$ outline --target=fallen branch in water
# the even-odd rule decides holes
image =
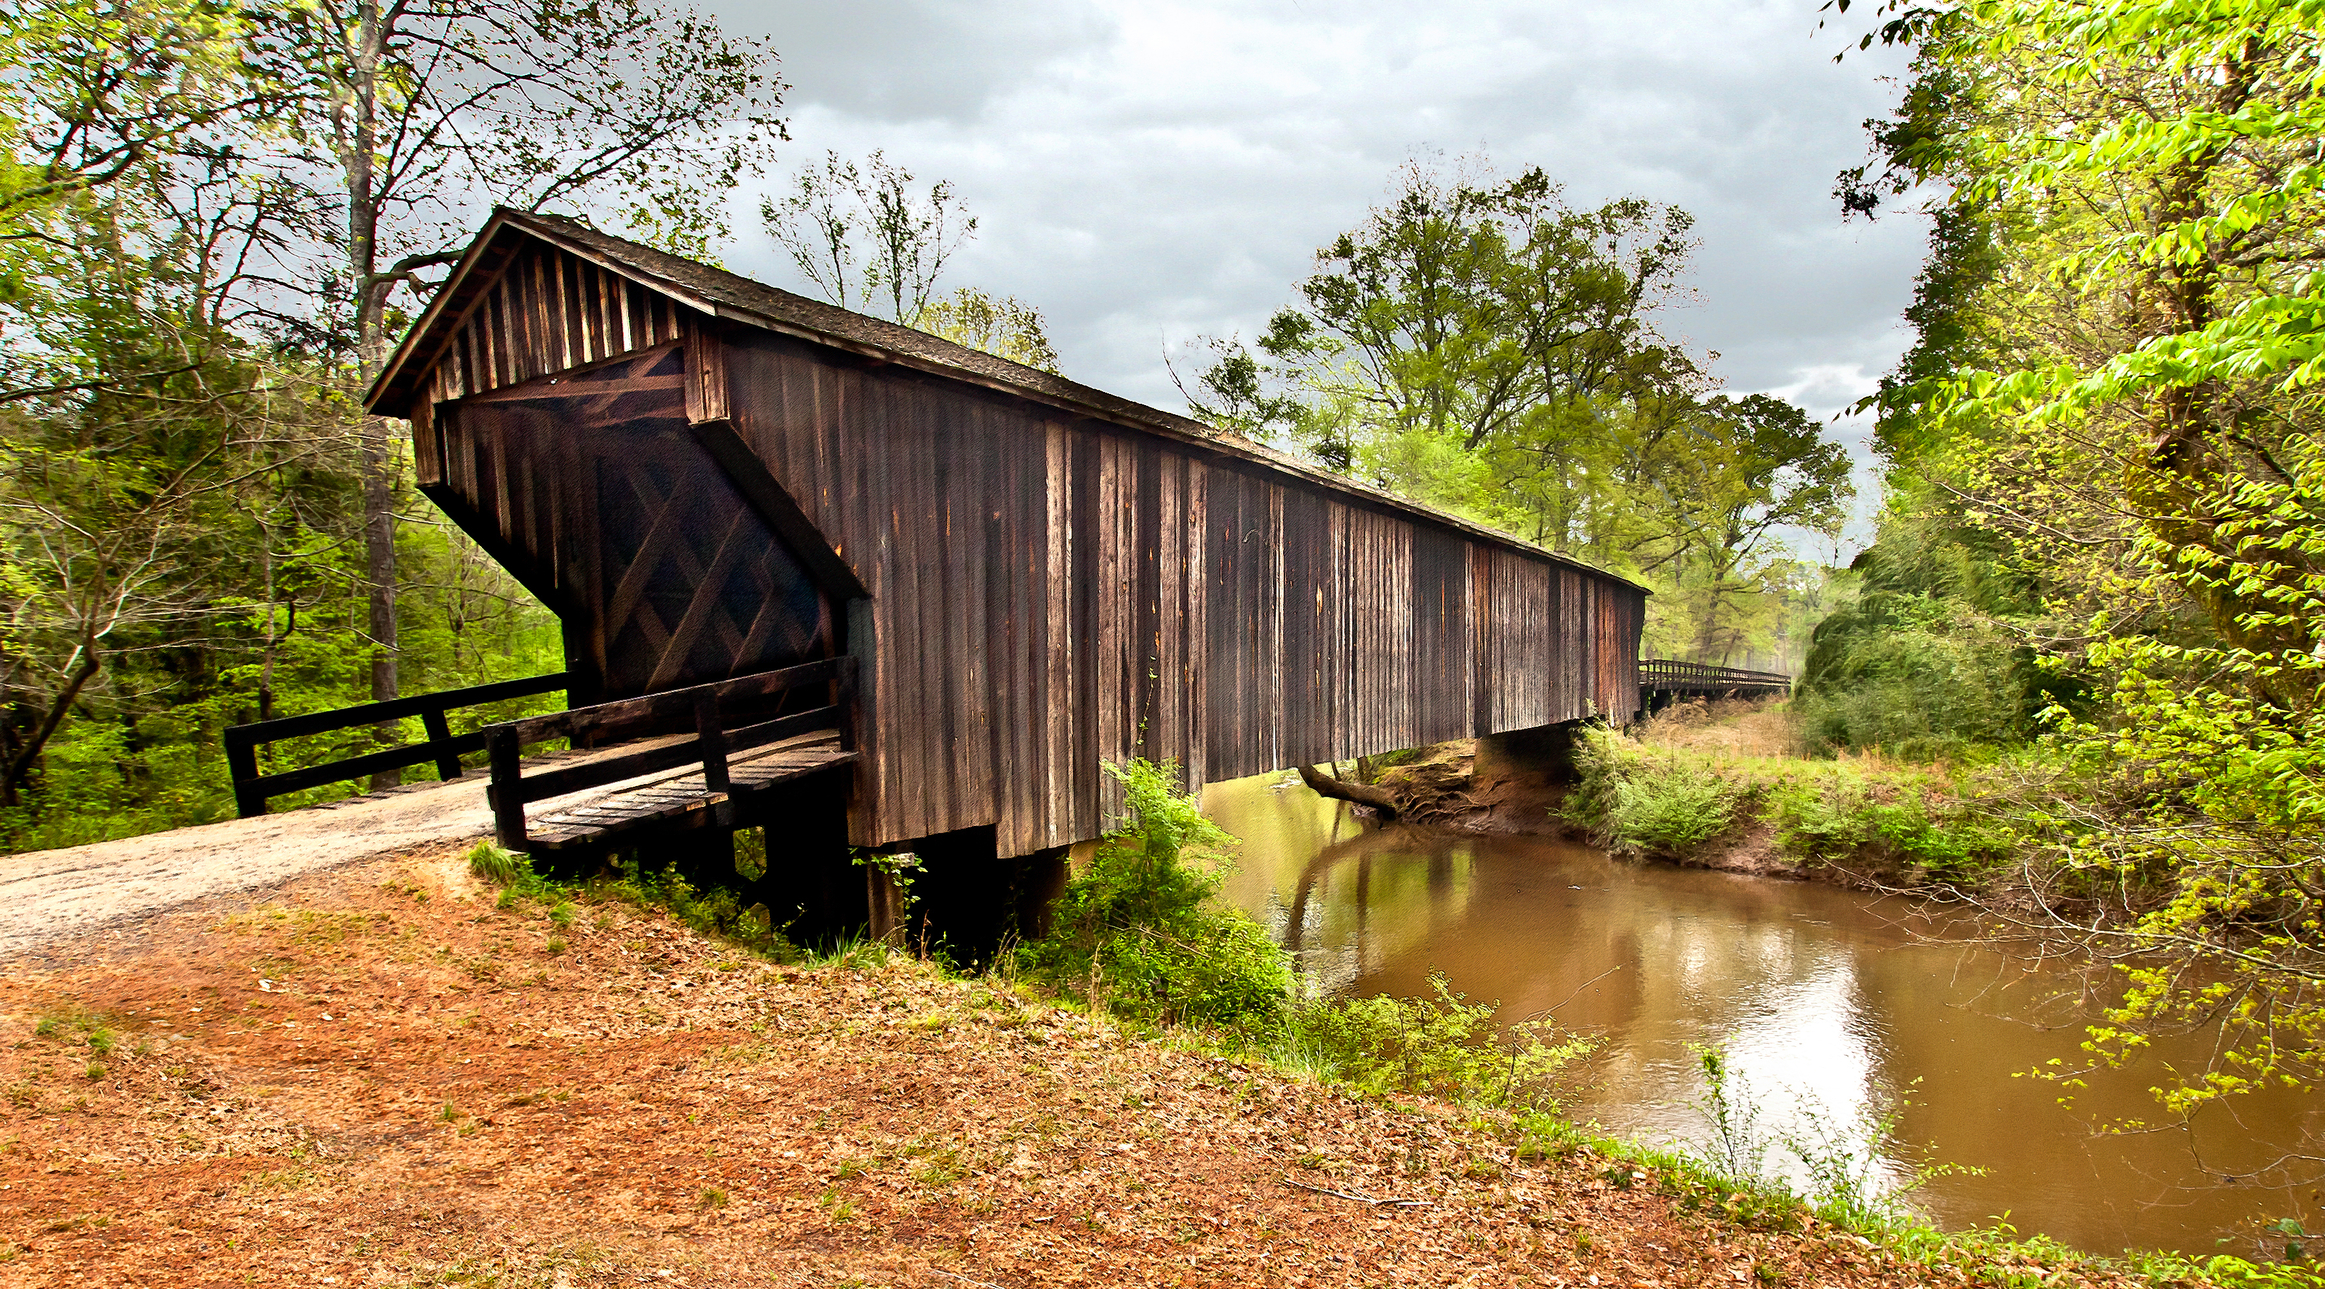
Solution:
[[[1310,766],[1303,764],[1297,767],[1303,783],[1321,796],[1348,801],[1368,807],[1378,812],[1384,822],[1396,820],[1402,813],[1398,798],[1387,790],[1376,786],[1346,781],[1323,773]]]

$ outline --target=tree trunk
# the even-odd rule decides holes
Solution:
[[[348,251],[357,337],[359,382],[367,386],[382,368],[387,352],[384,310],[388,284],[379,281],[378,224],[382,206],[375,168],[378,143],[378,81],[386,35],[376,1],[359,5],[340,146],[348,197],[349,233]],[[397,614],[398,593],[394,514],[395,481],[392,429],[383,419],[366,417],[360,431],[368,630],[371,638],[370,687],[374,702],[400,697]],[[375,772],[369,785],[375,792],[401,783],[400,770]],[[390,722],[377,726],[376,737],[383,746],[401,741],[400,723]]]
[[[101,661],[92,641],[81,649],[81,660],[50,707],[40,725],[31,732],[0,775],[0,806],[14,807],[20,804],[20,786],[29,775],[47,741],[52,737],[80,692],[100,668]]]
[[[1402,810],[1397,798],[1387,790],[1376,786],[1345,781],[1323,773],[1310,766],[1302,765],[1297,768],[1302,781],[1312,790],[1324,797],[1348,801],[1374,809],[1384,821],[1393,821],[1401,816]]]

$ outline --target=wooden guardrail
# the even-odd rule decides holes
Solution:
[[[526,806],[533,802],[699,762],[707,793],[730,792],[728,761],[732,755],[823,728],[837,730],[843,750],[853,750],[857,659],[845,655],[813,663],[490,726],[483,731],[491,780],[488,790],[498,843],[514,851],[527,848]],[[693,738],[525,775],[521,753],[524,746],[556,738],[603,743],[691,720]],[[791,690],[826,684],[833,686],[829,705],[727,730],[721,708],[761,703]]]
[[[1793,682],[1787,674],[1724,667],[1665,659],[1642,659],[1638,665],[1640,687],[1645,690],[1720,692],[1744,690],[1789,689]]]
[[[559,673],[371,703],[320,713],[267,720],[227,728],[223,736],[238,812],[243,817],[266,814],[268,799],[291,792],[433,761],[444,780],[461,776],[460,754],[485,749],[485,733],[481,730],[455,736],[449,731],[448,711],[566,689],[569,674]],[[427,739],[314,766],[261,775],[257,757],[260,746],[288,739],[420,716]]]

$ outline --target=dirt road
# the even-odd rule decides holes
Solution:
[[[423,783],[319,806],[75,847],[0,856],[0,961],[60,939],[159,911],[204,896],[271,888],[308,873],[415,847],[482,839],[493,831],[484,774],[474,772],[458,780]],[[646,775],[535,803],[527,811],[535,817],[686,772],[682,770]],[[578,764],[652,747],[650,740],[591,751],[554,752],[528,759],[528,766]]]
[[[88,845],[0,857],[0,959],[32,950],[57,938],[156,911],[205,895],[269,887],[320,869],[416,846],[487,835],[492,829],[483,776],[479,775],[304,809]]]

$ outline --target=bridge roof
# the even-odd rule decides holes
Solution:
[[[406,417],[454,332],[527,237],[544,241],[703,314],[1056,407],[1067,413],[1170,439],[1201,444],[1209,451],[1392,511],[1461,531],[1467,535],[1645,591],[1637,582],[1435,507],[1424,505],[1313,466],[1233,432],[1140,403],[914,329],[841,308],[594,229],[579,219],[498,207],[383,368],[365,398],[367,412]]]

